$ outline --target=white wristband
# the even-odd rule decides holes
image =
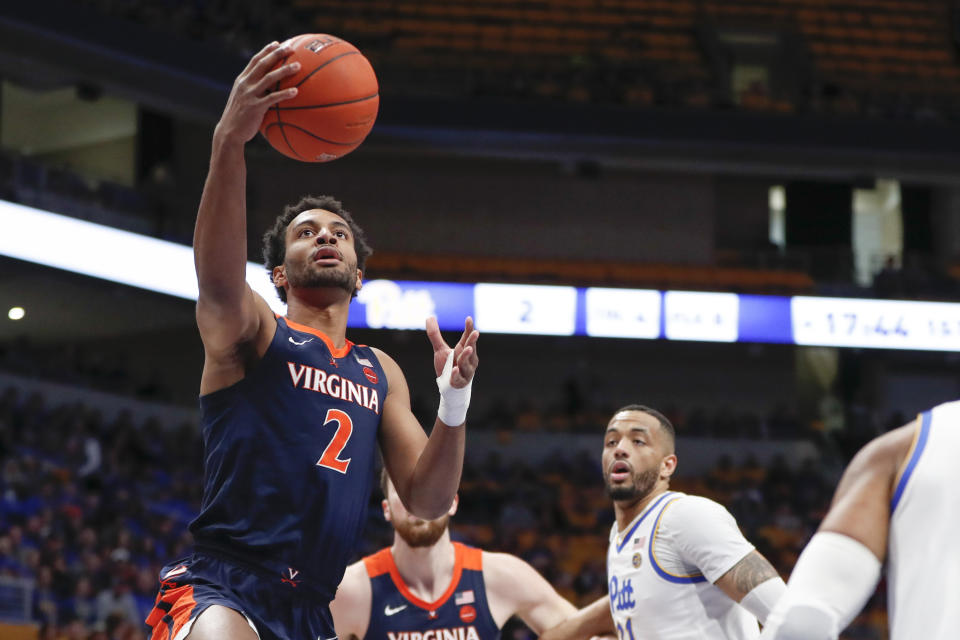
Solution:
[[[450,351],[440,376],[436,379],[440,394],[440,402],[438,410],[438,419],[449,427],[456,427],[464,424],[471,397],[472,379],[464,388],[453,388],[450,383],[452,373],[454,352]]]

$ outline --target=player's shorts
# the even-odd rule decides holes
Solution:
[[[211,605],[222,605],[242,614],[261,640],[337,640],[327,599],[314,591],[289,581],[268,578],[250,568],[198,553],[186,559],[166,565],[160,572],[160,589],[154,607],[145,621],[151,629],[150,640],[181,640],[188,635],[197,617]]]

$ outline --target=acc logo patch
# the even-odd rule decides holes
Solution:
[[[469,623],[473,622],[476,618],[477,614],[475,608],[469,605],[461,606],[459,613],[461,620],[465,623]]]
[[[638,552],[633,554],[632,559],[632,565],[635,569],[640,567],[642,563],[642,554]]]
[[[373,384],[377,384],[378,380],[377,373],[372,369],[368,367],[364,367],[363,372],[367,379]]]

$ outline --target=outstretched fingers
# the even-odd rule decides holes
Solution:
[[[275,66],[291,54],[293,50],[289,43],[285,42],[267,52],[259,59],[255,56],[245,73],[254,81],[261,79]]]
[[[435,352],[449,347],[444,340],[440,331],[437,319],[436,317],[432,316],[426,319],[426,332],[428,337]]]
[[[479,331],[472,328],[472,321],[469,324],[470,333],[466,334],[456,348],[454,358],[454,367],[452,371],[452,378],[461,380],[463,384],[468,383],[472,378],[477,368],[478,364],[477,344],[479,337]]]
[[[248,73],[257,66],[257,64],[272,52],[276,51],[281,46],[279,42],[273,41],[264,46],[261,50],[252,57],[248,62],[242,73],[244,74]]]
[[[473,333],[475,333],[474,328],[474,321],[471,316],[467,316],[465,320],[465,327],[463,333],[460,338],[456,347],[461,348],[466,346],[468,340]]]

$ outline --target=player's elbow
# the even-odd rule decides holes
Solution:
[[[456,495],[440,491],[423,490],[419,491],[412,490],[404,505],[412,515],[425,520],[436,520],[453,513],[453,509],[456,499]]]
[[[430,501],[418,502],[411,501],[407,508],[412,515],[425,520],[436,520],[442,518],[447,512],[450,506],[448,502],[445,508],[441,503],[431,502]]]

